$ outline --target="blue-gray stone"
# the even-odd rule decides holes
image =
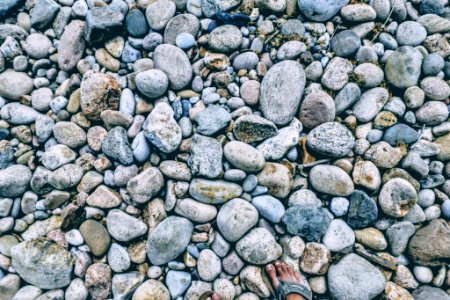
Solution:
[[[171,270],[167,273],[165,281],[170,293],[172,297],[172,299],[176,299],[184,294],[184,293],[190,285],[191,281],[191,276],[189,273],[180,271]]]
[[[439,174],[434,174],[436,175],[430,175],[420,181],[421,188],[423,188],[427,189],[436,187],[441,185],[445,182],[445,178],[443,175]]]
[[[325,233],[331,221],[330,217],[322,207],[318,207],[313,205],[304,205],[300,206],[294,206],[288,209],[282,219],[283,222],[286,226],[288,232],[293,235],[297,235],[304,238],[308,241],[318,241]]]
[[[13,8],[17,6],[20,2],[24,2],[21,0],[3,0],[1,1],[0,2],[0,17],[6,17],[8,13],[12,11]]]
[[[445,12],[445,7],[442,1],[438,0],[423,0],[420,4],[420,13],[423,15],[428,14],[443,15]]]
[[[180,33],[176,38],[176,46],[182,49],[188,49],[192,48],[195,44],[196,43],[195,39],[193,35],[189,33],[183,32],[184,33]]]
[[[445,218],[450,219],[450,200],[445,200],[442,205],[441,208],[443,214]]]
[[[345,5],[349,3],[349,0],[298,0],[298,5],[302,13],[308,18],[314,21],[322,22],[330,19],[337,14],[340,9]]]
[[[52,0],[36,0],[35,4],[30,13],[32,27],[39,29],[43,29],[47,27],[54,18],[58,12],[60,8],[59,4]]]
[[[347,57],[355,53],[361,46],[361,41],[359,37],[351,30],[345,30],[336,34],[331,41],[331,48],[336,55],[342,57]]]
[[[142,58],[142,55],[140,51],[134,48],[129,44],[131,43],[126,42],[123,50],[122,57],[122,61],[126,63],[132,63]]]
[[[205,135],[210,136],[215,134],[221,130],[226,127],[231,120],[231,114],[225,109],[218,105],[210,105],[210,106],[196,114],[194,118],[195,122],[198,124],[197,129],[197,133]]]
[[[261,196],[253,198],[251,202],[256,208],[261,216],[273,223],[279,223],[281,220],[285,212],[285,209],[281,201],[273,197],[268,195],[263,195],[265,196]]]
[[[128,141],[127,132],[123,127],[117,126],[110,130],[106,136],[102,143],[102,150],[106,155],[122,164],[127,165],[131,165],[134,159],[133,156],[133,152],[131,147]]]
[[[405,124],[397,124],[387,129],[385,133],[384,132],[383,140],[388,143],[392,146],[395,146],[399,144],[410,144],[416,142],[419,138],[419,133],[415,130],[409,126]]]
[[[378,209],[376,204],[374,200],[368,196],[364,191],[356,190],[351,196],[347,222],[351,227],[356,228],[363,228],[367,227],[373,223],[377,219],[378,215]]]
[[[425,75],[430,76],[434,76],[444,69],[445,63],[445,62],[444,58],[440,55],[436,53],[432,53],[432,54],[427,55],[424,60],[422,66],[422,71]]]
[[[361,91],[357,84],[353,83],[347,83],[337,95],[336,94],[335,101],[335,105],[336,113],[337,115],[343,112],[352,105],[359,99],[361,95]]]
[[[132,9],[128,14],[126,18],[126,23],[125,21],[127,31],[131,36],[136,37],[140,37],[145,36],[148,30],[148,24],[146,19],[143,13],[138,9]]]

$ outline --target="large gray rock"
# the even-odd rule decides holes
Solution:
[[[385,75],[388,82],[398,88],[406,88],[417,85],[419,78],[421,74],[421,69],[423,57],[421,53],[416,49],[409,46],[404,46],[399,48],[393,53],[389,56],[386,62],[385,67]]]
[[[217,216],[217,225],[220,231],[224,238],[230,242],[234,242],[238,240],[253,227],[257,224],[258,220],[258,212],[256,208],[251,204],[247,201],[237,198],[224,204],[220,210]]]
[[[423,265],[435,266],[447,264],[450,259],[450,227],[447,222],[441,219],[430,221],[430,224],[418,230],[411,239],[408,246],[408,253],[416,263]]]
[[[320,125],[309,132],[307,139],[307,143],[310,148],[315,151],[321,154],[337,158],[347,156],[351,152],[353,148],[355,143],[355,139],[353,135],[348,128],[341,124],[336,122],[329,122]]]
[[[73,265],[75,260],[72,254],[62,247],[48,240],[39,238],[23,242],[16,245],[11,248],[11,253],[12,265],[19,275],[27,282],[43,289],[53,289],[65,287],[70,284]]]
[[[32,79],[25,73],[15,71],[11,69],[8,69],[1,73],[0,74],[0,96],[3,97],[15,100],[21,96],[30,94],[34,87]]]
[[[297,112],[303,93],[306,81],[305,72],[299,63],[287,60],[279,63],[270,68],[263,80],[261,84],[260,101],[260,108],[265,118],[278,125],[284,125],[291,121]]]
[[[239,241],[236,245],[236,251],[242,259],[252,264],[260,265],[264,265],[279,258],[282,253],[282,249],[280,245],[276,242],[274,237],[267,229],[259,227],[252,230]]]
[[[355,254],[351,253],[346,256],[342,259],[337,264],[330,267],[328,273],[328,285],[332,298],[338,300],[351,300],[372,299],[384,291],[386,280],[383,273],[365,259]]]
[[[340,9],[345,5],[348,4],[349,0],[298,0],[298,5],[302,13],[308,18],[314,21],[322,22],[330,19],[337,14]]]
[[[217,178],[223,173],[222,166],[223,151],[222,146],[220,142],[213,138],[195,134],[192,139],[191,146],[191,153],[188,160],[188,163],[192,171],[192,175],[197,175],[204,176],[208,178]]]
[[[31,180],[32,174],[29,168],[25,166],[21,165],[13,165],[5,169],[0,170],[0,197],[12,197],[12,198],[20,196],[26,191]]]
[[[167,74],[169,82],[170,87],[176,90],[179,90],[185,87],[191,80],[193,72],[191,64],[187,56],[184,51],[172,45],[167,44],[164,44],[157,46],[154,52],[153,57],[155,68],[160,70]]]
[[[162,221],[150,234],[147,243],[147,254],[152,264],[157,265],[162,265],[174,259],[182,253],[183,253],[190,241],[193,230],[193,224],[187,219],[179,217],[171,216]]]

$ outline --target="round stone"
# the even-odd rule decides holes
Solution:
[[[413,186],[409,182],[404,179],[400,178],[394,178],[385,183],[380,192],[379,199],[379,203],[384,213],[390,216],[395,217],[404,217],[411,209],[417,202],[417,193]]]
[[[141,93],[150,98],[157,98],[161,96],[165,93],[167,89],[169,84],[169,80],[164,72],[156,69],[151,69],[153,70],[149,70],[142,72],[138,73],[135,78],[136,86]]]
[[[351,194],[354,190],[354,186],[352,181],[349,175],[345,171],[338,167],[329,165],[317,165],[311,169],[309,177],[310,182],[313,188],[322,193],[335,196],[347,196]]]
[[[361,46],[361,41],[359,37],[351,30],[345,30],[336,34],[331,41],[331,48],[337,56],[343,57],[347,57],[355,53]]]
[[[405,21],[400,24],[397,29],[396,34],[396,40],[400,46],[417,46],[421,44],[425,40],[427,36],[427,31],[420,23],[412,21]]]
[[[24,49],[30,57],[35,59],[39,59],[47,57],[49,53],[49,49],[53,46],[52,43],[48,37],[42,34],[38,33],[33,33],[28,36],[26,40],[25,39]]]
[[[236,50],[241,46],[242,40],[242,34],[238,27],[231,25],[224,25],[218,27],[211,32],[208,37],[208,43],[212,50],[219,52],[227,53]]]
[[[264,167],[265,161],[262,153],[258,150],[250,145],[243,142],[237,141],[231,141],[224,146],[224,154],[227,160],[233,165],[239,169],[248,172],[256,172],[260,170]]]
[[[182,49],[188,49],[192,48],[195,44],[196,42],[194,37],[192,34],[185,32],[184,32],[177,35],[176,40],[176,46]]]
[[[331,222],[322,240],[325,246],[331,251],[335,252],[339,252],[345,249],[350,247],[354,245],[355,240],[355,236],[352,229],[348,226],[346,222],[338,219],[331,220]]]

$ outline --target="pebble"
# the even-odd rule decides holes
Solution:
[[[101,73],[88,72],[84,76],[81,82],[80,93],[80,102],[81,108],[86,117],[93,120],[100,120],[100,113],[106,109],[117,110],[119,104],[120,88],[118,83],[112,76]]]
[[[170,300],[170,293],[168,289],[164,286],[164,284],[158,281],[153,279],[148,279],[150,280],[145,281],[141,284],[139,286],[135,291],[133,295],[133,300],[143,300],[151,298],[165,300]]]
[[[382,273],[367,260],[355,254],[352,253],[347,255],[335,265],[330,266],[328,274],[328,288],[333,298],[338,299],[348,299],[348,297],[358,297],[362,296],[369,299],[375,297],[384,291],[386,280]],[[349,280],[355,283],[350,286],[347,284],[348,280]]]
[[[158,31],[164,28],[170,20],[175,14],[176,8],[175,4],[171,1],[167,0],[156,0],[152,4],[148,6],[145,12],[148,23],[151,29]]]
[[[242,40],[242,34],[239,29],[239,28],[233,25],[224,25],[218,27],[211,32],[208,37],[208,43],[212,50],[223,53],[228,53],[232,51],[236,50],[241,46]]]
[[[170,87],[176,90],[182,89],[191,81],[192,77],[192,68],[190,64],[189,60],[184,52],[180,49],[174,46],[166,44],[163,44],[156,47],[153,58],[156,69],[163,71],[167,76],[169,83]],[[165,0],[163,0],[169,2],[171,1]]]
[[[388,58],[386,62],[385,69],[385,74],[387,81],[393,85],[398,88],[408,88],[417,85],[421,72],[421,67],[423,58],[420,52],[410,46],[402,46],[392,53]]]
[[[307,128],[315,128],[324,123],[331,122],[335,119],[335,105],[332,97],[324,92],[319,91],[317,92],[313,92],[306,96],[303,100],[300,107],[300,112],[299,119],[303,125]]]
[[[284,215],[285,213],[285,209],[282,203],[277,199],[271,196],[262,196],[254,197],[251,202],[253,206],[255,206],[261,216],[273,223],[279,223]]]
[[[348,155],[352,150],[354,146],[355,140],[351,132],[344,126],[336,122],[327,122],[316,127],[310,131],[307,137],[307,143],[310,148],[315,151],[321,154],[334,157],[344,157]]]
[[[116,240],[122,242],[127,242],[140,236],[144,235],[147,231],[147,225],[143,222],[117,209],[114,209],[109,212],[106,219],[106,223],[109,234]]]
[[[313,188],[322,193],[335,196],[348,196],[353,193],[354,189],[353,183],[349,175],[339,167],[326,165],[317,165],[311,169],[309,176],[310,182]]]
[[[105,254],[110,246],[111,242],[111,239],[109,234],[105,227],[101,224],[93,220],[86,220],[81,224],[80,228],[80,232],[85,242],[89,247],[90,251],[96,256],[101,256]]]
[[[229,201],[225,203],[219,211],[217,218],[217,225],[221,233],[226,240],[230,242],[235,242],[239,240],[253,227],[257,224],[258,220],[258,212],[257,208],[248,202],[242,199],[237,198]]]
[[[193,230],[193,224],[186,218],[172,216],[165,219],[160,223],[157,226],[154,230],[150,232],[147,243],[147,254],[152,264],[157,265],[162,265],[172,260],[184,252],[190,240]]]
[[[197,261],[197,268],[198,274],[201,279],[205,281],[213,281],[220,274],[221,270],[221,262],[219,257],[212,251],[208,249],[200,251],[199,257]]]
[[[30,94],[34,87],[32,79],[25,73],[15,71],[11,69],[7,69],[0,74],[0,96],[14,100],[16,100],[21,96]],[[2,118],[7,120],[10,119],[6,117],[3,112],[3,107],[2,110]],[[19,105],[18,103],[10,103],[10,105],[14,104]]]
[[[191,150],[191,154],[188,160],[188,163],[192,171],[193,175],[199,175],[204,176],[210,178],[215,178],[219,176],[222,172],[222,164],[223,150],[221,145],[216,139],[196,134],[192,139]]]
[[[388,91],[384,88],[377,87],[368,90],[362,94],[360,98],[353,107],[353,112],[356,118],[360,122],[365,123],[373,120],[387,102],[389,97]]]
[[[210,105],[205,109],[199,112],[195,115],[193,119],[197,124],[197,133],[208,136],[214,135],[216,134],[227,126],[231,119],[231,114],[225,109],[218,105]]]
[[[345,30],[338,33],[332,38],[331,43],[331,48],[336,55],[342,57],[347,57],[355,53],[361,46],[361,41],[359,37],[351,30]]]
[[[378,209],[375,201],[371,198],[364,192],[360,190],[355,190],[351,196],[350,201],[350,205],[348,209],[348,218],[347,222],[351,227],[356,228],[363,228],[367,227],[371,224],[377,219],[378,215]]]
[[[189,194],[195,199],[201,202],[208,204],[222,204],[226,202],[231,199],[239,197],[242,193],[242,188],[237,184],[221,180],[215,180],[215,181],[198,178],[196,178],[191,181],[189,188]]]
[[[143,126],[145,136],[152,144],[165,153],[169,153],[174,151],[177,149],[181,142],[182,137],[180,128],[174,119],[174,113],[172,109],[168,104],[162,102],[157,104],[147,118]]]
[[[1,170],[0,171],[0,196],[5,197],[19,197],[26,191],[32,177],[30,169],[22,165],[13,165]]]
[[[291,123],[292,126],[288,126],[283,128],[274,136],[267,139],[257,146],[257,148],[263,155],[266,160],[276,160],[280,159],[285,156],[288,151],[297,145],[299,138],[299,134],[302,128],[301,123],[294,119]]]
[[[129,180],[127,184],[127,190],[130,196],[135,202],[140,203],[145,203],[157,195],[162,188],[164,183],[163,175],[157,168],[153,167],[149,167],[142,172],[137,175]]]
[[[284,125],[292,120],[300,104],[301,97],[302,97],[306,80],[303,68],[297,63],[293,61],[283,61],[271,67],[261,83],[260,100],[260,108],[265,118],[278,125]]]
[[[125,22],[127,31],[131,36],[136,37],[140,37],[145,36],[148,30],[148,27],[146,19],[143,13],[138,9],[134,9],[130,11],[129,11],[126,17]]]
[[[426,77],[420,82],[420,86],[421,88],[424,92],[426,96],[432,100],[443,100],[450,96],[450,87],[445,81],[438,77]]]
[[[395,178],[388,181],[381,189],[379,201],[380,201],[380,205],[384,213],[390,216],[395,217],[402,217],[406,215],[409,211],[417,202],[417,194],[413,186],[407,181],[401,178]]]
[[[191,276],[189,273],[180,271],[171,270],[167,273],[166,278],[166,284],[173,299],[174,298],[175,299],[183,295],[186,290],[187,290],[191,283]]]
[[[417,46],[421,44],[425,40],[427,36],[427,31],[420,23],[412,21],[405,21],[400,24],[397,29],[396,34],[396,39],[400,46]]]
[[[301,11],[307,18],[317,22],[321,22],[326,21],[330,19],[337,14],[342,7],[349,2],[346,0],[330,1],[332,0],[321,0],[317,2],[309,0],[306,1],[298,1],[298,5]]]
[[[252,264],[259,265],[264,265],[279,258],[282,253],[282,249],[280,245],[276,243],[274,238],[267,229],[259,227],[252,230],[236,243],[236,251],[242,259]]]
[[[330,222],[330,224],[328,228],[324,235],[322,240],[327,249],[334,252],[339,252],[353,245],[355,241],[355,236],[352,229],[347,225],[347,223],[339,219],[335,219]]]
[[[138,73],[135,78],[136,86],[141,93],[150,98],[156,98],[162,96],[166,92],[169,82],[167,77],[165,73],[159,70],[153,69],[142,72]]]
[[[322,207],[318,207],[313,205],[306,204],[301,206],[294,206],[286,210],[286,212],[282,219],[283,223],[287,226],[287,230],[290,234],[299,236],[306,239],[308,241],[317,241],[324,235],[326,231],[329,226],[331,220],[329,215],[325,211]]]
[[[349,75],[353,68],[351,62],[346,59],[338,57],[335,57],[327,64],[321,79],[321,83],[327,88],[334,91],[338,91],[342,89],[347,83],[349,79]]]
[[[73,268],[74,258],[67,250],[60,246],[45,239],[34,239],[19,243],[11,248],[11,259],[12,265],[16,271],[25,281],[42,289],[52,289],[61,288],[69,285]]]
[[[189,33],[184,32],[177,35],[176,40],[176,46],[182,49],[189,49],[193,47],[196,43],[196,41],[193,35]]]
[[[416,142],[419,138],[419,133],[415,130],[407,125],[403,124],[396,124],[386,130],[383,136],[383,140],[388,143],[392,146],[395,146],[401,144],[410,144]]]
[[[233,165],[238,168],[246,172],[256,172],[260,170],[264,167],[265,161],[263,154],[255,148],[243,142],[235,141],[231,141],[225,145],[224,150],[224,155],[227,160]]]

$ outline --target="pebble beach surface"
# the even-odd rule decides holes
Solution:
[[[25,0],[0,0],[0,300],[183,300],[197,300],[205,291],[214,291],[224,300],[252,300],[272,298],[261,272],[266,264],[281,260],[303,274],[315,299],[356,300],[450,300],[450,11],[449,0]]]

